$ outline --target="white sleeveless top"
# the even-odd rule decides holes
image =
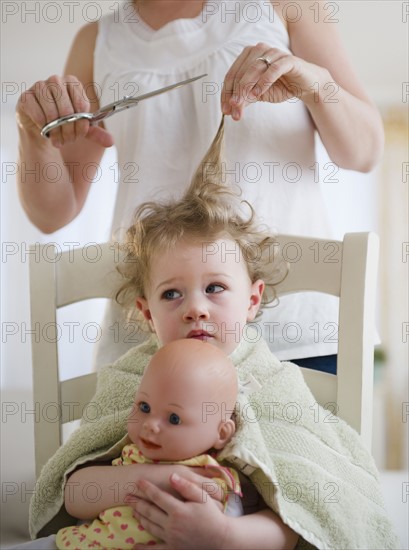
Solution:
[[[118,10],[100,19],[94,59],[94,80],[100,88],[100,104],[104,105],[127,95],[140,94],[206,73],[206,77],[193,83],[142,102],[138,106],[105,120],[106,127],[114,136],[121,176],[114,214],[113,231],[126,228],[136,206],[144,201],[181,194],[214,138],[221,118],[220,98],[223,81],[227,71],[244,47],[262,42],[289,52],[289,37],[284,25],[266,0],[223,0],[208,2],[199,17],[172,21],[156,31],[142,21],[130,2],[120,4]],[[247,107],[240,123],[226,118],[226,169],[230,180],[240,185],[244,196],[254,207],[260,220],[276,232],[305,236],[330,237],[320,184],[314,181],[315,129],[307,110],[300,100],[291,100],[280,104],[256,103]],[[336,353],[334,338],[328,338],[337,321],[336,300],[319,295],[303,294],[282,299],[279,306],[264,313],[260,323],[266,328],[265,335],[274,353],[282,360]],[[116,342],[115,357],[125,349]],[[109,346],[107,342],[104,357],[106,363]]]

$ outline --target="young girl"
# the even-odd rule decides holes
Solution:
[[[104,509],[130,501],[142,526],[164,542],[157,548],[293,548],[296,544],[326,548],[396,548],[398,544],[385,513],[374,462],[355,432],[335,416],[330,423],[307,387],[297,366],[291,363],[279,363],[259,334],[257,325],[249,326],[261,306],[274,300],[274,285],[283,275],[283,264],[277,257],[275,239],[257,226],[251,207],[230,190],[220,185],[220,151],[221,135],[220,131],[210,151],[186,193],[179,200],[147,203],[138,208],[128,234],[122,271],[127,280],[118,294],[122,303],[134,304],[155,334],[147,342],[130,351],[113,365],[100,370],[97,390],[93,402],[100,412],[99,418],[90,422],[85,417],[81,427],[44,468],[31,505],[31,531],[33,535],[49,533],[72,523],[66,512],[79,519],[95,517]],[[262,498],[262,510],[238,518],[228,517],[222,513],[215,499],[207,498],[202,486],[205,479],[184,466],[139,464],[122,468],[90,464],[118,457],[134,392],[153,353],[161,346],[181,338],[194,338],[208,341],[231,357],[242,385],[247,387],[247,393],[240,394],[235,412],[239,421],[236,436],[221,452],[219,458],[234,466],[253,483]],[[97,490],[90,498],[88,490],[90,486]],[[140,497],[136,503],[129,500],[132,495]]]
[[[128,441],[122,450],[121,457],[114,460],[112,465],[151,464],[179,462],[188,466],[205,468],[213,475],[221,475],[218,481],[220,485],[224,512],[233,516],[241,515],[240,486],[236,472],[230,468],[223,467],[215,459],[217,450],[222,449],[235,433],[235,424],[232,416],[238,392],[237,376],[234,365],[224,353],[213,346],[193,339],[180,339],[162,347],[152,358],[145,372],[135,396],[134,406],[128,419]],[[143,529],[134,517],[132,508],[128,506],[116,506],[103,511],[93,522],[62,529],[57,533],[56,542],[58,548],[64,550],[68,547],[83,549],[94,547],[132,549],[136,543],[155,543],[160,540]],[[212,456],[206,453],[212,450]]]

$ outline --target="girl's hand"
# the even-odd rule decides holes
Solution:
[[[279,103],[296,97],[307,103],[316,100],[315,92],[319,84],[330,80],[328,71],[291,54],[262,43],[255,45],[246,47],[236,60],[226,75],[222,91],[222,110],[224,114],[231,115],[234,120],[240,120],[246,106],[257,101],[261,101],[273,103]]]
[[[52,76],[44,81],[39,81],[21,95],[18,101],[16,110],[18,123],[21,128],[42,140],[45,140],[40,135],[40,131],[44,125],[60,117],[78,112],[90,112],[90,100],[81,82],[74,76]],[[66,124],[52,131],[49,138],[52,145],[58,148],[67,143],[72,143],[80,138],[85,137],[105,147],[110,147],[113,143],[113,137],[100,126],[91,126],[88,120],[83,119],[77,122]]]
[[[228,519],[223,513],[221,504],[209,496],[206,490],[175,474],[171,474],[170,481],[172,488],[184,502],[165,492],[146,480],[141,480],[137,485],[142,498],[135,502],[134,497],[129,500],[128,504],[134,508],[136,517],[144,528],[164,542],[155,546],[156,550],[185,549],[202,549],[209,550],[222,548],[228,525]],[[134,548],[139,550],[148,547],[148,545],[138,545]]]

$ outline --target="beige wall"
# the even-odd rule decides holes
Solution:
[[[79,0],[75,1],[63,0],[2,0],[2,51],[1,55],[2,81],[29,85],[35,81],[61,71],[72,40],[78,28],[87,22],[97,18],[100,14],[110,12],[122,0]],[[338,28],[344,39],[345,46],[348,51],[357,71],[372,97],[379,103],[401,102],[402,81],[408,80],[407,69],[407,20],[404,24],[407,3],[393,0],[342,0],[338,2],[326,2],[320,13],[328,20],[328,24]],[[299,0],[298,4],[303,9],[303,0]],[[29,9],[35,13],[30,15]],[[56,10],[55,5],[61,6]],[[331,23],[337,19],[338,23]]]

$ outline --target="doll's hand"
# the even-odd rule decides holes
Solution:
[[[279,103],[296,97],[307,103],[316,100],[316,92],[318,83],[322,83],[330,80],[328,71],[291,54],[262,43],[246,47],[233,64],[226,75],[221,96],[223,114],[231,115],[234,120],[240,120],[246,106],[257,101]]]
[[[173,489],[183,501],[161,490],[151,483],[145,480],[138,481],[138,488],[142,498],[128,503],[135,509],[135,516],[145,529],[163,541],[155,546],[158,550],[204,549],[209,550],[222,548],[227,529],[228,521],[222,510],[222,506],[207,494],[205,490],[190,481],[180,477],[176,474],[171,474],[170,482]],[[144,545],[136,545],[134,549],[148,548]]]

